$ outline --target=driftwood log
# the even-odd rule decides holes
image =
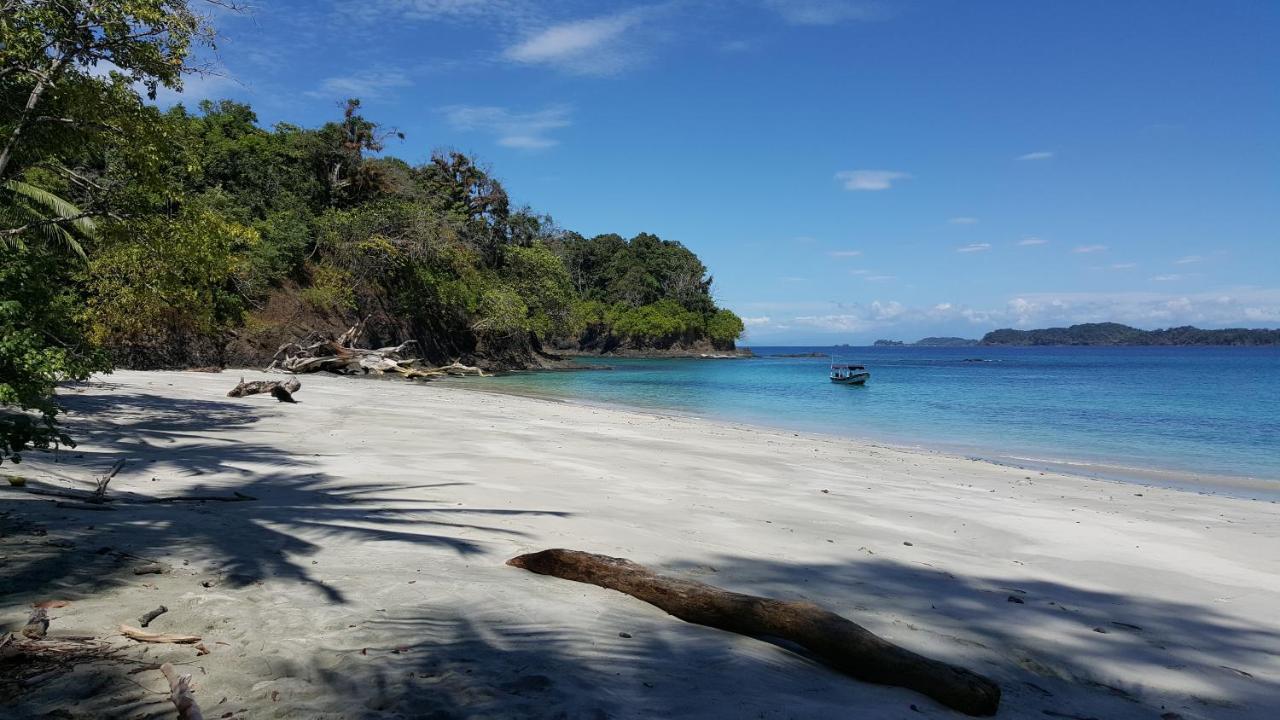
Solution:
[[[916,654],[887,641],[847,619],[809,602],[777,600],[731,592],[705,584],[663,576],[625,559],[564,549],[553,549],[511,558],[507,564],[537,573],[612,589],[645,601],[685,621],[749,636],[779,638],[799,645],[830,666],[859,680],[911,689],[963,713],[975,716],[995,715],[1001,695],[1000,687],[990,680],[968,670]]]
[[[297,378],[292,378],[282,381],[245,381],[242,377],[239,384],[227,393],[227,397],[243,397],[256,394],[270,394],[281,402],[296,403],[291,394],[298,392],[301,386]]]
[[[176,709],[179,720],[203,720],[203,716],[192,695],[192,676],[188,674],[179,674],[171,663],[163,663],[160,668],[170,687],[170,698]]]
[[[431,379],[448,375],[485,375],[481,369],[456,362],[439,368],[421,367],[419,359],[409,356],[409,349],[416,344],[412,339],[395,346],[372,349],[356,347],[355,342],[363,334],[364,320],[336,337],[314,332],[297,342],[287,343],[279,347],[266,371],[283,371],[297,374],[324,371],[340,374],[365,374],[380,375],[392,373],[409,378]]]
[[[154,633],[130,626],[121,623],[119,629],[120,633],[129,638],[140,642],[157,643],[190,644],[198,643],[202,639],[200,636],[164,633]]]
[[[142,615],[139,620],[140,626],[142,628],[148,627],[150,622],[159,616],[169,611],[165,605],[160,605],[159,607]]]

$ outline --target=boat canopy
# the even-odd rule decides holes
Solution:
[[[865,370],[865,366],[860,365],[846,364],[833,364],[831,367],[832,370]]]

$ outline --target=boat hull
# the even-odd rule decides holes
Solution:
[[[830,378],[832,383],[844,385],[864,385],[870,376],[869,373],[860,373],[844,377],[834,377]]]

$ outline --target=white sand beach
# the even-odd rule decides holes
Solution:
[[[629,558],[663,572],[757,595],[812,600],[907,648],[984,673],[1004,689],[999,718],[1274,718],[1280,697],[1280,504],[1030,471],[943,455],[764,429],[478,392],[452,386],[304,375],[296,406],[266,397],[226,398],[240,372],[219,373],[119,372],[62,393],[78,448],[0,468],[27,477],[27,488],[0,487],[0,620],[8,630],[22,626],[33,603],[57,599],[49,636],[96,636],[122,648],[115,661],[84,662],[34,682],[0,706],[4,718],[174,718],[163,678],[147,664],[169,659],[193,674],[205,718],[946,718],[962,716],[912,691],[858,682],[775,644],[686,623],[623,594],[505,566],[514,555],[558,546]],[[87,488],[120,457],[128,461],[109,489],[118,499],[244,493],[245,502],[123,503],[107,513],[64,509],[28,488]],[[137,645],[115,630],[162,604],[168,608],[148,629],[201,635],[208,655],[185,645]],[[154,560],[164,573],[136,575],[133,570]]]

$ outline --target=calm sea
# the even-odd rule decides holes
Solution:
[[[655,410],[673,411],[710,418],[918,446],[1029,465],[1078,467],[1089,474],[1145,477],[1149,473],[1186,477],[1224,476],[1280,482],[1280,348],[1010,348],[1006,347],[918,348],[754,347],[759,358],[735,360],[586,360],[614,368],[608,371],[517,374],[471,381],[492,389]],[[873,376],[865,387],[836,386],[827,380],[828,359],[777,356],[805,352],[831,352],[840,361],[865,364]]]

